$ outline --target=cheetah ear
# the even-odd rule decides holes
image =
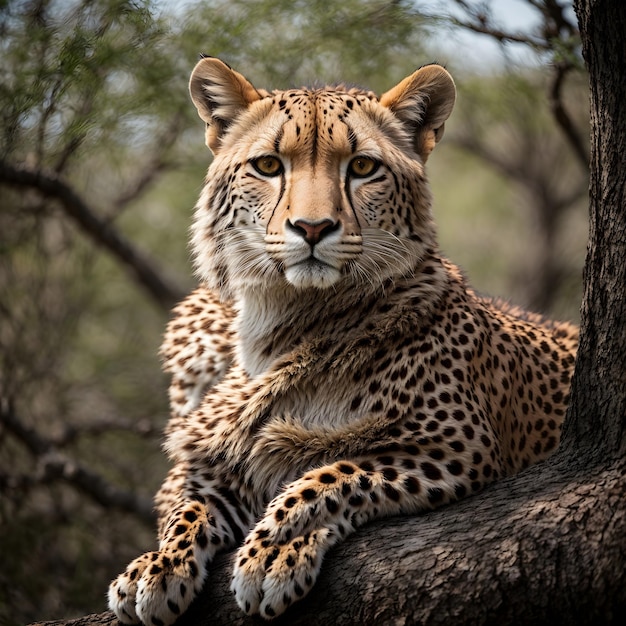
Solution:
[[[380,99],[380,104],[388,108],[403,122],[410,128],[414,138],[414,148],[424,162],[443,135],[444,129],[444,123],[452,112],[456,96],[456,90],[454,82],[451,76],[442,66],[434,64],[422,67],[390,90],[383,94]]]
[[[221,139],[228,126],[253,102],[260,99],[266,94],[257,90],[245,77],[230,68],[227,64],[216,58],[204,57],[193,69],[190,80],[189,87],[191,98],[198,111],[199,117],[207,123],[206,138],[206,144],[215,154],[219,149]]]

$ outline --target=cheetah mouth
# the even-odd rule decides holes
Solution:
[[[285,268],[285,277],[289,283],[299,288],[307,288],[311,287],[320,288],[326,288],[336,283],[341,277],[341,273],[340,269],[311,255],[306,259]]]

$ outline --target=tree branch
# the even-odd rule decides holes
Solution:
[[[174,117],[162,133],[158,136],[154,142],[152,156],[144,167],[143,172],[124,190],[119,195],[113,203],[113,210],[109,218],[110,219],[120,214],[128,204],[137,198],[146,191],[155,180],[157,175],[167,169],[169,164],[166,155],[167,151],[174,143],[178,137],[181,126],[182,126],[183,116],[179,114]]]
[[[94,211],[76,194],[74,190],[55,174],[42,171],[34,171],[25,166],[15,166],[0,160],[0,182],[17,187],[32,188],[47,197],[58,200],[65,211],[93,241],[107,249],[111,254],[126,266],[149,295],[162,307],[168,310],[184,296],[183,292],[168,282],[155,268],[154,263],[150,261],[126,239],[112,225],[96,215]]]
[[[64,481],[80,491],[105,508],[114,508],[137,515],[144,521],[151,524],[155,522],[155,516],[151,499],[118,488],[112,485],[96,472],[85,467],[81,464],[58,452],[52,442],[44,437],[33,428],[26,425],[18,418],[10,402],[3,399],[0,403],[0,423],[18,439],[22,442],[38,462],[38,470],[35,477],[22,476],[19,480],[25,484],[46,484],[57,481]]]
[[[589,170],[589,154],[582,138],[578,132],[562,101],[562,88],[564,79],[568,71],[572,70],[572,65],[568,63],[559,63],[554,66],[555,71],[552,82],[549,94],[550,98],[550,106],[554,119],[572,148],[574,153],[585,170]]]
[[[514,625],[518,626],[620,624],[626,609],[626,549],[623,538],[626,531],[625,501],[626,487],[624,460],[605,468],[581,468],[578,474],[559,462],[549,461],[531,468],[520,475],[494,483],[483,493],[423,515],[382,520],[362,528],[327,554],[320,577],[308,597],[289,608],[285,614],[270,623],[276,626],[307,626],[369,624],[421,624],[425,626]],[[232,554],[224,554],[212,563],[202,594],[178,620],[177,626],[259,626],[261,619],[248,617],[239,609],[229,588],[232,569]],[[45,622],[46,626],[90,626],[116,623],[111,612],[67,621]]]
[[[525,33],[519,33],[507,32],[497,27],[492,23],[490,14],[483,10],[483,4],[478,7],[471,5],[464,0],[455,0],[455,3],[465,12],[469,19],[465,20],[451,16],[450,21],[455,26],[467,29],[479,34],[485,34],[495,39],[501,43],[519,43],[527,45],[543,50],[549,50],[551,47],[548,42]]]

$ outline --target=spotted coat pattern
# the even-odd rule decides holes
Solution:
[[[166,368],[172,375],[170,394],[172,413],[165,446],[174,464],[156,499],[159,521],[159,548],[136,559],[109,587],[109,604],[123,623],[172,624],[200,590],[211,561],[219,551],[234,550],[232,589],[242,610],[271,620],[312,589],[327,550],[371,519],[428,510],[480,491],[489,483],[548,457],[557,447],[567,403],[577,341],[577,329],[474,294],[458,268],[439,254],[424,163],[440,137],[454,100],[454,83],[444,68],[426,65],[384,95],[338,87],[265,92],[217,59],[203,59],[191,75],[191,95],[207,128],[207,142],[215,155],[195,215],[192,242],[202,286],[177,307],[162,348]]]

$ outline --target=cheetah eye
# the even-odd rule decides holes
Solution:
[[[283,171],[283,164],[277,157],[271,156],[263,156],[251,161],[252,165],[257,172],[265,176],[279,176]]]
[[[349,173],[355,177],[363,178],[371,175],[376,172],[380,164],[372,158],[363,156],[353,158],[348,167]]]

